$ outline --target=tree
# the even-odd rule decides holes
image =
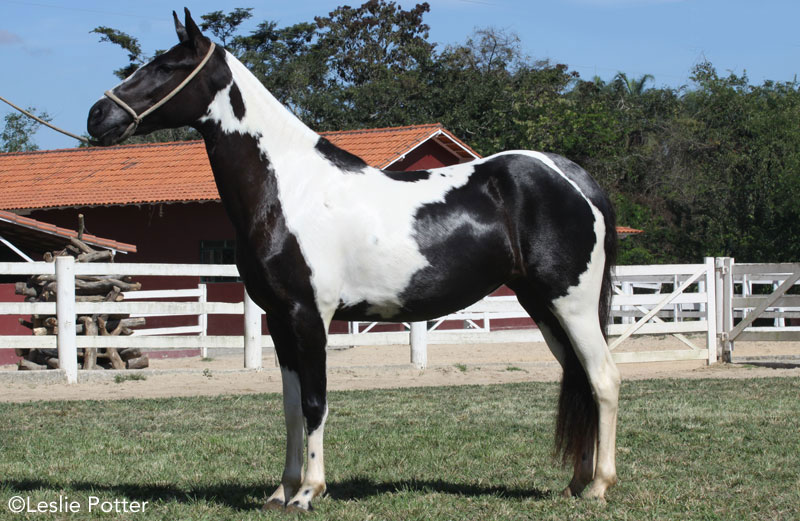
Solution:
[[[100,34],[100,42],[108,42],[119,46],[128,53],[129,64],[114,71],[114,74],[121,79],[125,79],[138,69],[142,65],[146,63],[149,59],[143,52],[138,39],[121,31],[109,27],[99,26],[89,32],[93,33]]]
[[[34,151],[40,149],[34,140],[34,135],[41,124],[19,112],[13,112],[8,114],[4,118],[4,127],[0,139],[0,152],[21,152]],[[28,107],[27,111],[36,115],[44,121],[51,121],[51,117],[45,112],[36,113],[36,109]]]
[[[646,91],[645,87],[648,82],[654,80],[654,76],[650,74],[645,74],[638,78],[630,78],[623,72],[618,72],[612,81],[611,84],[617,91],[629,96],[640,96]]]
[[[201,30],[208,31],[226,48],[230,45],[236,42],[235,34],[238,30],[239,26],[246,20],[252,18],[252,8],[236,8],[226,15],[221,11],[216,11],[202,15]]]

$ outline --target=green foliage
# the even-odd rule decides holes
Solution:
[[[800,93],[797,83],[768,82],[753,87],[746,76],[720,76],[709,62],[693,68],[691,85],[677,89],[653,86],[655,79],[649,73],[634,78],[621,71],[608,83],[597,77],[587,82],[565,65],[534,60],[522,54],[519,35],[493,28],[478,29],[463,43],[436,49],[423,18],[430,8],[425,2],[406,9],[391,0],[369,0],[357,7],[343,6],[311,21],[284,27],[266,20],[244,35],[241,24],[252,17],[252,9],[237,8],[227,14],[219,10],[202,16],[202,27],[244,63],[279,100],[317,131],[409,125],[439,121],[483,155],[509,149],[538,149],[559,153],[584,166],[615,199],[620,223],[645,230],[645,234],[622,241],[619,262],[695,262],[704,256],[731,255],[742,261],[800,261],[800,126]],[[136,38],[105,26],[93,31],[127,51],[130,64],[115,72],[123,76],[146,60]],[[197,137],[185,129],[140,139],[173,140]]]
[[[0,136],[0,152],[25,152],[38,150],[38,146],[32,138],[40,126],[40,123],[19,112],[10,112],[4,118],[4,127]],[[52,118],[45,112],[37,113],[34,108],[29,107],[27,111],[36,115],[43,120],[49,122]]]
[[[99,42],[108,42],[119,46],[128,53],[129,64],[114,71],[114,74],[122,80],[127,77],[143,64],[150,59],[144,54],[137,38],[115,29],[103,26],[99,26],[92,30],[91,33],[101,34]]]

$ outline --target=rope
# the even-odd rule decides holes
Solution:
[[[52,129],[56,131],[78,140],[86,144],[90,144],[89,140],[81,136],[76,135],[60,128],[42,119],[19,107],[8,100],[0,96],[0,101],[2,101],[9,105],[23,114]]]

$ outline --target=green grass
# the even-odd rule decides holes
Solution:
[[[331,392],[326,444],[328,496],[318,501],[308,519],[357,520],[492,520],[496,519],[733,520],[800,519],[800,379],[662,380],[623,383],[617,460],[620,483],[609,492],[607,505],[558,497],[570,474],[554,463],[551,454],[556,385],[545,383],[371,391]],[[13,495],[30,496],[33,502],[57,500],[60,493],[85,505],[89,496],[150,502],[145,513],[126,514],[119,519],[152,520],[170,519],[195,520],[287,519],[284,513],[259,511],[262,503],[276,485],[282,469],[284,440],[281,398],[277,395],[237,396],[103,402],[56,402],[0,405],[0,519],[90,519],[86,513],[12,515],[5,506]]]
[[[137,373],[127,373],[123,374],[119,374],[114,376],[114,382],[118,384],[128,381],[144,381],[148,378],[145,375]]]

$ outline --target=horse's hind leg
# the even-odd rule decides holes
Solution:
[[[597,406],[597,445],[594,478],[585,496],[592,498],[603,499],[606,489],[617,482],[615,462],[615,446],[620,376],[605,340],[598,316],[597,299],[589,298],[579,291],[557,299],[552,303],[551,308],[564,330],[587,377]]]
[[[561,366],[564,372],[561,395],[559,399],[559,417],[557,433],[557,446],[563,450],[565,463],[572,456],[573,476],[568,486],[564,489],[563,494],[567,496],[579,495],[594,477],[594,460],[596,445],[596,430],[593,425],[596,420],[596,407],[587,379],[566,332],[552,312],[540,301],[535,292],[517,288],[516,292],[520,303],[536,322],[549,348]],[[570,439],[562,439],[568,435]]]

